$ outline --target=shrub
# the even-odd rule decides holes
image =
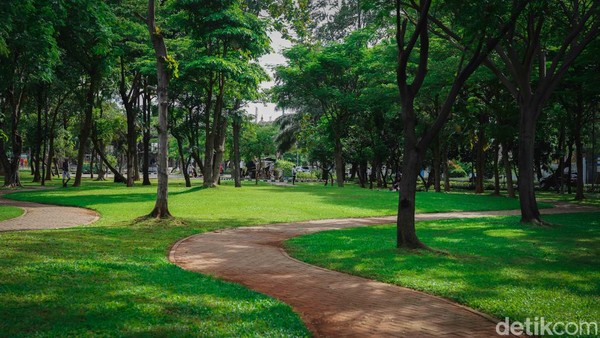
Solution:
[[[316,180],[319,178],[317,172],[315,171],[311,171],[309,172],[298,172],[297,175],[297,179],[301,179]]]
[[[283,174],[279,176],[287,177],[291,177],[292,175],[292,169],[294,168],[295,164],[292,162],[284,160],[277,160],[276,164],[275,165],[276,169],[281,173]]]
[[[448,165],[449,167],[449,177],[454,178],[458,178],[467,177],[467,174],[465,170],[458,163],[453,161],[449,161]]]

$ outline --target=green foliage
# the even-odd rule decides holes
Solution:
[[[281,171],[283,177],[291,177],[292,175],[292,170],[295,166],[295,163],[289,161],[281,160],[277,160],[276,164],[275,165],[277,169]]]
[[[265,156],[274,155],[276,151],[274,140],[277,131],[273,125],[257,125],[253,124],[251,128],[246,128],[242,136],[243,141],[243,145],[240,152],[247,161],[254,161]]]
[[[456,161],[449,161],[448,166],[449,172],[449,176],[453,178],[460,178],[467,177],[468,175],[461,165],[460,162]]]
[[[300,180],[318,180],[319,178],[319,172],[312,170],[314,171],[302,172],[298,172],[297,175],[297,179]]]

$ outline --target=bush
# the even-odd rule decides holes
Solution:
[[[457,163],[453,161],[449,161],[448,165],[449,173],[449,177],[454,178],[461,178],[466,177],[468,176],[465,170]]]
[[[312,171],[308,172],[298,172],[297,175],[297,179],[308,180],[317,180],[319,179],[318,175],[319,176],[316,171]]]
[[[292,162],[284,160],[277,160],[275,167],[282,175],[279,176],[287,177],[291,177],[292,175],[292,169],[294,168],[295,164]]]

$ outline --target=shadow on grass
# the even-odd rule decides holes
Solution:
[[[169,263],[164,255],[168,245],[178,239],[208,228],[132,226],[116,228],[87,228],[21,233],[8,233],[0,235],[6,244],[0,248],[0,279],[2,286],[0,296],[0,314],[3,318],[0,331],[9,336],[32,334],[46,336],[77,335],[142,335],[146,334],[212,336],[242,336],[250,332],[271,336],[281,333],[285,335],[307,335],[304,325],[286,305],[233,284],[226,283],[209,277],[185,271]]]
[[[394,227],[390,225],[331,231],[292,239],[285,244],[296,257],[317,265],[409,287],[455,300],[501,318],[506,316],[523,321],[526,317],[545,316],[547,320],[561,321],[586,319],[591,321],[600,314],[600,245],[600,212],[587,214],[557,215],[547,216],[551,220],[562,225],[556,228],[544,228],[521,225],[516,217],[511,217],[423,222],[417,225],[420,239],[429,246],[451,252],[450,256],[425,253],[398,252],[394,245]]]

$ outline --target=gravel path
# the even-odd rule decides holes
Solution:
[[[298,261],[288,256],[281,247],[285,240],[300,235],[333,229],[391,223],[397,218],[393,217],[323,220],[231,229],[195,235],[177,242],[170,251],[169,260],[187,270],[208,274],[230,281],[242,284],[259,292],[270,295],[292,306],[316,337],[382,337],[427,337],[444,336],[467,337],[488,337],[495,336],[496,319],[444,299],[405,288],[321,268]],[[418,220],[480,217],[519,214],[518,210],[506,211],[438,213],[417,215]],[[543,214],[592,211],[597,209],[561,203],[555,209],[542,209]]]

